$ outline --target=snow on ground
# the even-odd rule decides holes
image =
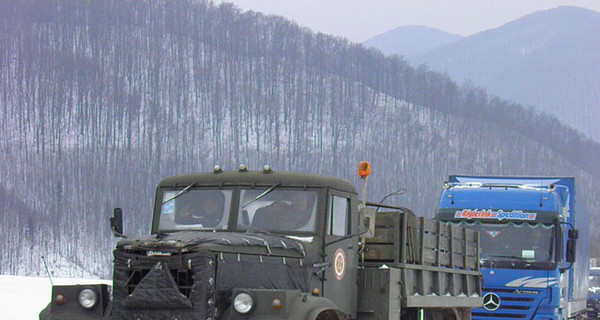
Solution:
[[[49,278],[41,278],[0,275],[0,310],[2,310],[2,314],[1,318],[7,320],[32,320],[39,319],[39,314],[43,308],[45,308],[49,302],[51,297],[51,284]],[[112,281],[106,280],[82,279],[54,278],[52,280],[55,285],[81,284],[104,283],[112,285]]]

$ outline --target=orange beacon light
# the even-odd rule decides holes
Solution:
[[[358,172],[359,176],[363,179],[365,179],[370,175],[371,167],[370,163],[367,161],[362,161],[359,163]]]

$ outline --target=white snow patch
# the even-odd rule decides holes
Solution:
[[[0,310],[2,310],[2,319],[13,320],[32,320],[39,319],[39,314],[43,308],[47,306],[51,298],[52,287],[49,278],[42,278],[2,275],[0,275]],[[85,284],[92,284],[103,283],[112,285],[112,281],[106,280],[83,279],[53,278],[54,285]]]

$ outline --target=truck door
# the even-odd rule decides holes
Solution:
[[[356,198],[347,193],[331,191],[328,197],[327,220],[326,222],[324,250],[325,254],[324,263],[330,263],[330,267],[325,270],[325,279],[323,283],[323,295],[329,298],[346,314],[351,318],[356,318],[358,250],[358,240],[356,236],[343,239],[349,235],[356,234],[356,226],[357,213],[351,208],[357,208]]]

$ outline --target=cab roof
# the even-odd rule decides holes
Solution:
[[[569,205],[569,195],[568,188],[564,185],[555,183],[564,181],[558,178],[498,177],[450,176],[450,182],[442,193],[436,215],[441,220],[502,220],[526,221],[544,223],[550,223],[567,218]],[[465,213],[458,213],[462,210],[467,210],[468,217],[465,217]],[[495,210],[498,214],[492,214]]]
[[[349,182],[343,179],[330,176],[300,173],[294,172],[260,171],[215,171],[206,173],[196,173],[192,174],[168,177],[159,182],[158,187],[184,187],[193,184],[196,186],[212,187],[241,186],[260,186],[269,187],[278,184],[283,187],[307,187],[320,188],[324,187],[352,193],[357,193],[355,186]]]
[[[524,189],[512,187],[491,187],[455,187],[444,191],[439,206],[441,208],[467,208],[515,210],[554,211],[558,212],[563,209],[556,193],[548,190]]]

